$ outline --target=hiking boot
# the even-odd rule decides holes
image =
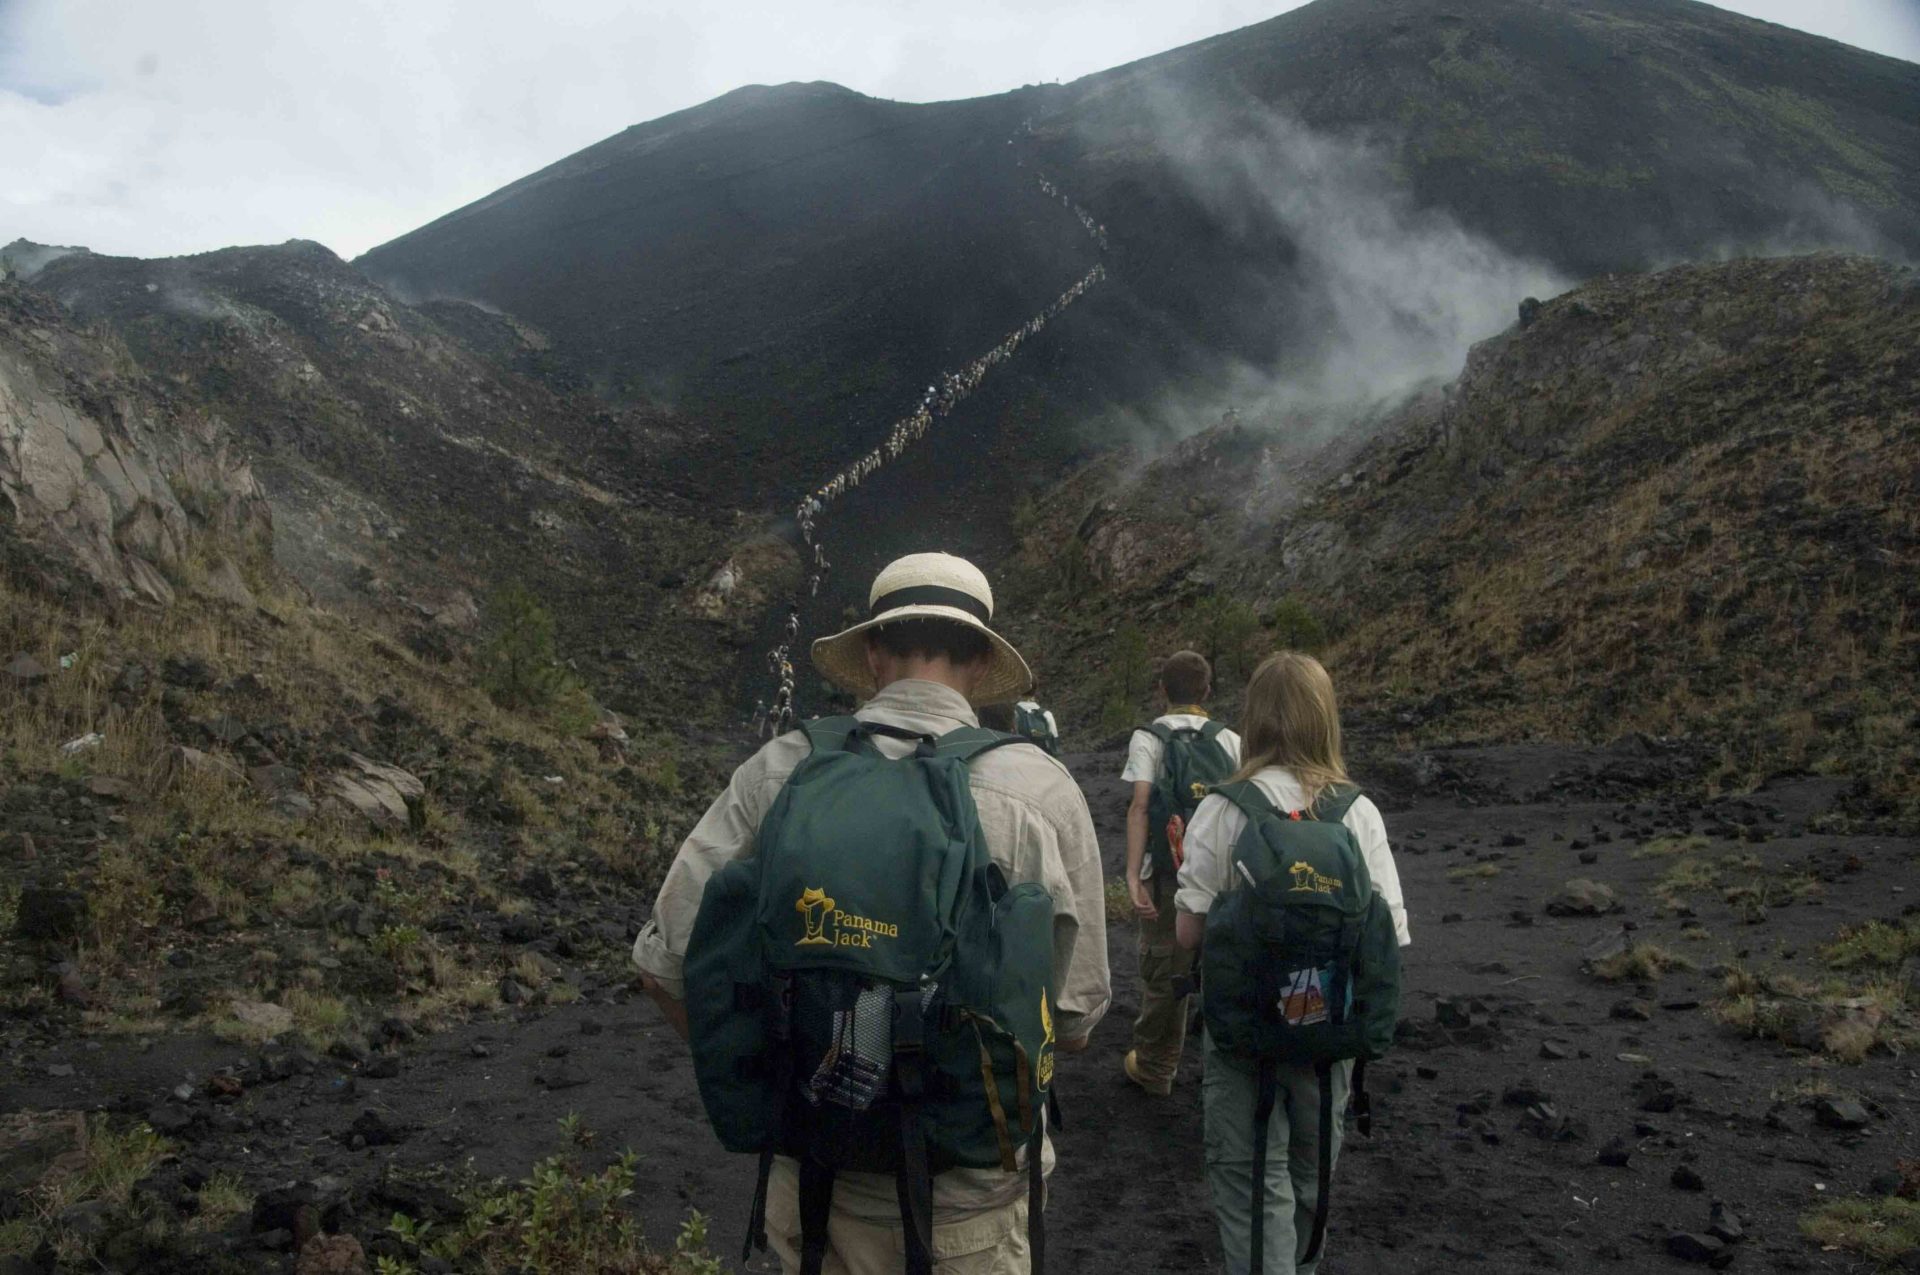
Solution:
[[[1138,1067],[1136,1051],[1129,1050],[1122,1061],[1127,1078],[1147,1093],[1157,1096],[1167,1096],[1171,1094],[1172,1079],[1156,1080],[1143,1076]]]

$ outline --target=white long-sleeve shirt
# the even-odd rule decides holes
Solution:
[[[1214,899],[1233,885],[1232,852],[1247,823],[1247,815],[1222,796],[1210,795],[1201,802],[1185,834],[1185,860],[1179,872],[1175,903],[1177,910],[1201,916],[1208,912]],[[1412,943],[1401,885],[1380,812],[1364,794],[1355,800],[1342,820],[1357,841],[1373,883],[1390,908],[1401,947]],[[1300,810],[1306,805],[1304,792],[1296,776],[1284,767],[1267,767],[1253,776],[1253,782],[1281,812]]]

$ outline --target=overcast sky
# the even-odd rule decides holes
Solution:
[[[1032,82],[1070,79],[1276,15],[1299,0],[710,0],[669,4],[654,0],[324,0],[0,0],[0,244],[16,236],[147,257],[298,237],[317,239],[350,257],[629,125],[712,98],[742,84],[828,79],[872,95],[920,102],[994,93]],[[1920,0],[1731,0],[1725,7],[1920,62]]]

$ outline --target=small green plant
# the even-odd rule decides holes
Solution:
[[[406,965],[415,957],[427,939],[424,932],[412,924],[387,925],[377,933],[372,942],[373,952],[398,967]]]
[[[570,1145],[584,1150],[590,1148],[596,1140],[597,1134],[585,1124],[583,1117],[576,1111],[562,1118],[559,1125],[563,1137]]]
[[[721,1275],[723,1267],[720,1261],[709,1253],[709,1223],[705,1215],[694,1209],[683,1222],[676,1239],[672,1269],[674,1275]]]
[[[1106,918],[1110,924],[1129,921],[1135,918],[1135,908],[1125,880],[1117,877],[1108,880],[1105,885],[1104,892]]]
[[[478,656],[483,686],[497,703],[509,709],[545,708],[556,703],[573,687],[573,678],[559,661],[553,617],[531,592],[518,585],[509,585],[489,599],[486,609],[487,640]]]

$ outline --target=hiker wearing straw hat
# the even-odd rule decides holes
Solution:
[[[895,560],[873,582],[868,618],[811,648],[820,674],[865,703],[852,717],[820,720],[771,740],[743,765],[679,850],[633,954],[645,988],[692,1047],[703,1100],[723,1146],[760,1155],[761,1174],[747,1229],[793,1273],[1009,1273],[1040,1269],[1042,1180],[1053,1159],[1045,1128],[1056,1054],[1077,1052],[1110,1003],[1102,876],[1094,829],[1081,791],[1062,766],[1028,741],[980,729],[975,707],[1014,702],[1033,686],[1027,663],[992,627],[993,595],[984,574],[960,557],[928,552]]]

